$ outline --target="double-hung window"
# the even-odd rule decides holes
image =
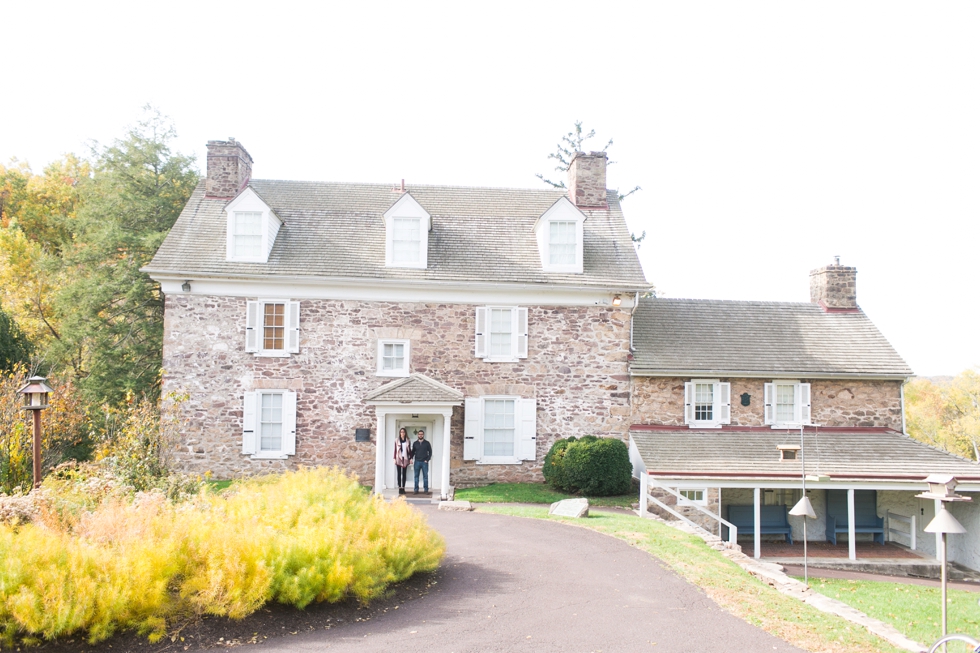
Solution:
[[[251,187],[247,187],[225,207],[226,219],[226,261],[263,263],[267,262],[283,222],[275,213],[255,192]]]
[[[731,384],[717,380],[696,379],[685,383],[685,423],[692,428],[716,428],[722,425],[731,423]]]
[[[233,217],[234,232],[233,239],[233,258],[244,259],[253,259],[261,256],[262,242],[262,212],[234,212]]]
[[[409,375],[410,341],[406,339],[383,339],[378,341],[377,364],[377,376],[403,377]]]
[[[421,258],[421,218],[393,218],[392,247],[392,263],[396,265],[403,264],[418,264]]]
[[[528,356],[528,309],[524,307],[489,306],[477,308],[476,321],[475,356],[490,362],[512,362]]]
[[[288,390],[260,390],[244,393],[242,446],[242,453],[257,458],[284,458],[295,453],[296,419],[296,393]]]
[[[775,380],[764,385],[764,418],[765,424],[780,427],[811,423],[811,413],[810,384],[787,380]]]
[[[550,221],[549,226],[549,265],[554,266],[575,266],[578,240],[577,231],[577,223],[573,221]]]
[[[485,396],[465,399],[464,442],[464,460],[474,460],[484,464],[516,464],[524,460],[534,460],[536,456],[536,399],[510,396]]]
[[[295,301],[267,299],[247,302],[246,321],[246,351],[261,356],[277,356],[286,357],[299,351],[300,303]]]
[[[404,193],[384,214],[385,230],[385,267],[424,269],[427,267],[428,244],[428,235],[432,228],[431,215],[408,193]]]

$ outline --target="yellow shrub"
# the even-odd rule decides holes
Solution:
[[[243,482],[220,495],[205,491],[194,501],[175,505],[160,493],[140,494],[132,501],[109,493],[95,508],[74,513],[71,519],[46,519],[17,527],[0,525],[0,632],[8,644],[18,637],[52,638],[83,631],[91,642],[102,640],[119,630],[135,629],[156,641],[176,616],[189,612],[243,618],[271,600],[303,608],[312,602],[337,601],[350,595],[366,602],[417,572],[435,570],[445,550],[442,538],[428,527],[423,517],[403,502],[387,503],[366,493],[354,478],[336,470],[312,469]],[[46,487],[46,500],[56,501],[57,491]],[[66,491],[73,506],[78,499]]]

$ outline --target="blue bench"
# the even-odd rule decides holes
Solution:
[[[793,545],[792,530],[788,522],[787,509],[786,505],[760,505],[760,534],[783,534],[788,542]],[[739,534],[755,534],[754,505],[728,505],[727,510],[727,520],[737,527]]]
[[[877,516],[876,490],[854,490],[854,501],[855,533],[871,533],[875,542],[884,545],[884,535],[883,518]],[[838,533],[849,533],[848,522],[847,490],[827,490],[827,507],[826,534],[827,540],[836,545]]]

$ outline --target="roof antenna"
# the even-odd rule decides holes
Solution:
[[[835,255],[835,265],[839,266],[840,264],[840,257],[839,255]]]

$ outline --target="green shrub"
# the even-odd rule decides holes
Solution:
[[[555,441],[545,457],[542,471],[546,481],[552,488],[562,491],[569,491],[567,485],[567,481],[564,469],[564,459],[565,453],[569,445],[576,441],[576,437],[572,436],[566,439],[560,439]]]
[[[446,547],[440,535],[427,526],[425,518],[401,500],[390,504],[364,491],[356,478],[336,470],[312,469],[238,482],[220,494],[204,488],[198,496],[179,503],[168,499],[162,491],[132,494],[112,490],[114,481],[96,489],[93,478],[49,477],[39,491],[29,495],[37,501],[31,523],[0,524],[0,638],[9,646],[18,640],[51,639],[82,632],[92,644],[122,630],[135,630],[157,641],[175,620],[194,613],[243,618],[272,600],[302,608],[312,602],[335,601],[350,596],[365,602],[383,594],[391,584],[437,567]]]
[[[632,469],[627,446],[622,440],[611,438],[596,438],[587,436],[566,447],[563,458],[563,472],[565,481],[569,487],[587,496],[610,496],[628,493],[631,487]]]

